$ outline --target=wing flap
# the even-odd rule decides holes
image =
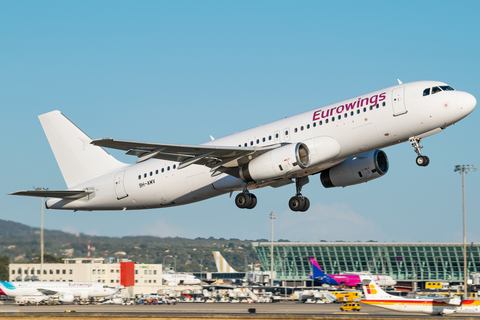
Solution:
[[[70,199],[77,199],[82,198],[89,195],[89,194],[93,193],[93,190],[62,190],[58,191],[50,190],[25,190],[23,191],[18,191],[9,194],[12,195],[27,196],[36,197],[55,198]]]

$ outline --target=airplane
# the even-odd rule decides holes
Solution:
[[[403,312],[435,314],[440,315],[457,313],[480,313],[480,300],[466,300],[462,301],[458,296],[435,298],[426,298],[412,299],[391,295],[382,290],[372,279],[363,279],[362,286],[366,298],[360,302],[368,305],[372,305],[391,310]]]
[[[323,284],[333,285],[335,286],[341,285],[351,287],[356,287],[362,284],[362,279],[370,279],[373,277],[371,275],[359,274],[354,274],[328,275],[323,272],[318,263],[314,257],[308,257],[311,263],[312,267],[312,272],[313,274],[309,277],[312,279]],[[393,286],[397,283],[392,277],[384,275],[376,275],[375,283],[381,286]]]
[[[180,273],[163,273],[162,278],[164,281],[168,286],[183,285],[197,285],[201,284],[201,280],[192,275],[188,274]]]
[[[112,288],[102,283],[96,282],[54,282],[38,281],[32,282],[28,281],[16,282],[0,281],[0,295],[15,297],[16,300],[22,300],[30,302],[40,302],[48,299],[53,296],[58,297],[59,302],[73,302],[75,298],[86,299],[90,297],[105,297],[115,295],[119,288]]]
[[[108,138],[93,140],[89,137],[59,111],[42,114],[39,118],[67,186],[68,190],[41,190],[19,191],[10,194],[26,196],[47,197],[46,207],[50,209],[81,210],[131,210],[170,207],[189,204],[236,191],[235,203],[239,209],[253,209],[257,203],[257,198],[250,190],[269,186],[275,188],[295,183],[296,194],[287,202],[292,211],[308,211],[310,204],[309,199],[301,194],[302,189],[309,181],[309,176],[320,173],[320,180],[325,188],[352,186],[379,178],[388,172],[389,162],[386,153],[380,149],[408,141],[416,153],[416,165],[427,166],[431,160],[421,152],[420,142],[424,138],[438,133],[469,115],[476,106],[476,98],[469,93],[455,90],[445,83],[436,81],[423,81],[404,83],[398,80],[399,84],[257,127],[198,145],[186,145],[127,141]],[[122,163],[106,152],[103,147],[127,151],[126,154],[138,157],[135,164]]]
[[[213,251],[214,258],[217,270],[217,272],[227,272],[236,273],[237,271],[233,269],[219,251]]]

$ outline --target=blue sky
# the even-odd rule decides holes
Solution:
[[[421,1],[237,1],[2,1],[0,5],[0,90],[2,148],[1,167],[0,218],[40,227],[40,199],[8,196],[10,192],[41,186],[56,190],[66,187],[38,120],[37,115],[59,109],[91,137],[170,143],[198,144],[209,140],[209,135],[220,137],[395,84],[397,77],[403,81],[438,80],[480,98],[479,62],[480,40],[479,1]],[[275,237],[294,241],[343,240],[416,241],[462,241],[461,175],[452,171],[455,164],[474,164],[480,168],[479,132],[479,111],[475,110],[469,117],[439,134],[423,140],[424,152],[432,162],[425,168],[416,166],[414,149],[407,143],[385,149],[390,161],[390,170],[386,176],[365,184],[339,189],[323,189],[317,174],[302,191],[312,202],[309,212],[295,213],[288,209],[287,201],[294,193],[294,186],[257,190],[258,204],[254,210],[239,210],[227,195],[199,203],[175,208],[124,212],[97,212],[45,211],[45,228],[107,236],[143,235],[256,239],[270,237],[269,212],[275,212]],[[467,175],[467,241],[479,241],[480,175],[479,171]],[[136,159],[115,151],[108,151],[122,161],[133,163]]]

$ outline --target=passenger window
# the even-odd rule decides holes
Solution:
[[[269,136],[269,140],[272,140],[272,136]]]
[[[176,165],[173,165],[173,169],[176,169]]]
[[[354,111],[351,111],[350,115],[353,116],[354,115]]]
[[[325,119],[325,123],[327,124],[329,119],[327,119],[329,118]]]
[[[370,110],[373,110],[373,106],[370,106]]]
[[[158,168],[156,171],[156,174],[160,173],[159,172]]]
[[[430,88],[428,88],[423,91],[423,96],[428,96],[430,93]]]
[[[295,127],[294,132],[297,133],[298,131],[297,127],[296,129]]]
[[[260,144],[258,143],[260,142],[258,138],[256,141],[256,144]]]
[[[332,117],[332,122],[336,121],[335,120],[335,117]]]
[[[247,143],[245,143],[244,146],[247,147]]]
[[[162,168],[161,170],[162,174],[164,172],[164,168]]]
[[[238,145],[238,147],[241,147],[241,145]]]
[[[303,125],[302,127],[301,125],[301,131],[305,130],[304,129]]]
[[[309,123],[307,126],[307,129],[311,128],[310,127]]]
[[[357,114],[360,114],[360,109],[357,109]]]
[[[144,175],[144,178],[148,177],[147,176],[146,172]]]
[[[432,90],[432,94],[434,94],[443,91],[438,87],[433,87]]]
[[[316,127],[316,122],[314,122],[313,125],[313,127]]]
[[[319,121],[319,125],[322,125],[323,124],[321,120]]]
[[[141,179],[141,175],[139,175],[138,177],[139,181]]]
[[[344,116],[345,119],[348,115],[348,113],[345,113]]]
[[[153,174],[153,172],[150,172],[150,176],[154,175]]]
[[[276,138],[280,137],[279,136],[278,132],[276,135]]]
[[[382,106],[386,106],[386,102],[384,102],[383,101]]]
[[[254,142],[252,141],[251,140],[250,145],[253,146]]]
[[[379,104],[377,104],[376,106],[377,110],[379,108]]]
[[[364,107],[363,110],[365,112],[368,110]]]
[[[262,142],[265,142],[266,141],[265,137],[263,137]]]
[[[289,130],[285,131],[285,135],[288,136],[288,131]]]
[[[440,86],[440,88],[444,91],[454,91],[454,89],[452,87],[448,86]]]
[[[341,119],[341,115],[339,115],[338,118],[339,121]]]

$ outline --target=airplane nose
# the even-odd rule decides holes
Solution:
[[[476,98],[472,95],[466,92],[461,92],[461,93],[457,100],[459,104],[460,110],[466,115],[470,114],[475,108],[477,103],[477,102]]]

